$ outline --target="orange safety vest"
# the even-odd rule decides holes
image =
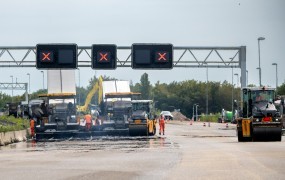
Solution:
[[[160,124],[164,124],[165,122],[164,118],[160,118],[159,121]]]
[[[30,128],[34,128],[35,126],[35,121],[32,119],[30,122]]]
[[[84,116],[86,123],[91,123],[92,119],[91,115],[90,114],[86,114],[88,115],[85,115],[85,118]]]

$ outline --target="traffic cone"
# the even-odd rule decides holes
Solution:
[[[203,125],[205,128],[206,125],[204,121]]]

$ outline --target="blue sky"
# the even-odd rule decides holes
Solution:
[[[134,43],[171,43],[175,46],[247,46],[247,69],[249,73],[249,84],[258,84],[258,47],[257,38],[261,36],[267,38],[261,44],[262,84],[275,87],[275,68],[271,63],[278,63],[278,71],[279,85],[285,81],[285,1],[281,0],[161,0],[87,0],[77,1],[73,0],[65,1],[52,0],[46,1],[29,0],[25,1],[17,0],[1,1],[1,9],[0,13],[1,21],[0,31],[1,37],[0,46],[34,46],[39,43],[75,43],[81,46],[91,46],[91,44],[110,43],[120,46],[130,46]],[[130,68],[118,68],[114,71],[105,71],[101,70],[95,71],[90,68],[80,68],[81,75],[80,82],[81,86],[87,86],[88,80],[94,75],[106,75],[123,80],[131,80],[137,83],[143,73],[147,72],[152,83],[157,81],[164,82],[180,81],[192,79],[200,81],[206,81],[206,68],[175,68],[170,71],[162,71],[154,70],[150,71],[134,70]],[[11,82],[10,74],[17,78],[18,82],[28,82],[27,72],[31,74],[31,90],[35,91],[42,88],[42,73],[34,68],[0,68],[0,82]],[[209,81],[231,81],[231,69],[209,69]],[[234,73],[240,74],[240,69],[234,69]],[[0,60],[5,60],[3,55]]]

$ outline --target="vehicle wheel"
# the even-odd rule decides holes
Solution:
[[[242,135],[242,131],[239,131],[238,129],[237,134],[238,138],[238,142],[244,142],[245,140],[243,136]]]

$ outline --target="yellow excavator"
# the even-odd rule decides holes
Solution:
[[[77,106],[77,111],[80,112],[87,112],[92,98],[97,91],[98,93],[98,106],[101,103],[103,95],[103,90],[102,85],[103,79],[101,75],[98,79],[98,81],[94,84],[92,89],[91,90],[88,94],[86,98],[85,103],[83,106]]]

